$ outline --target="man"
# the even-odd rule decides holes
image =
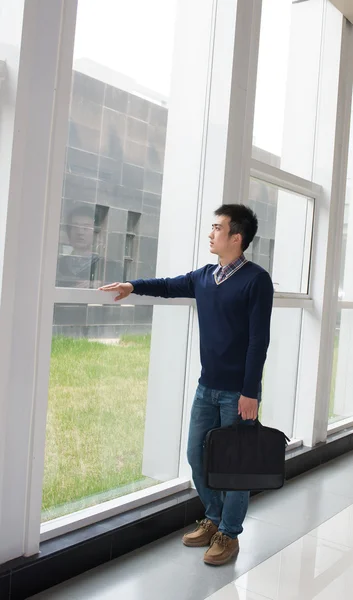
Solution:
[[[200,334],[200,348],[202,371],[191,414],[188,448],[188,460],[192,469],[194,483],[205,508],[205,519],[201,521],[195,531],[184,536],[183,541],[186,546],[198,547],[211,545],[204,556],[205,564],[223,565],[239,552],[238,536],[242,533],[249,500],[249,492],[230,492],[224,493],[210,490],[205,486],[203,470],[203,442],[208,431],[219,426],[230,426],[242,418],[249,426],[257,418],[260,399],[262,374],[269,342],[270,322],[273,299],[273,287],[269,274],[259,266],[246,260],[243,253],[249,246],[257,232],[258,224],[256,215],[245,205],[230,204],[221,206],[215,213],[215,219],[210,236],[210,252],[219,256],[219,266],[209,265],[183,276],[164,279],[138,280],[122,284],[118,283],[100,288],[109,292],[118,292],[117,300],[125,298],[131,293],[167,298],[184,297],[196,298],[198,310]]]
[[[87,288],[100,285],[97,281],[98,271],[101,260],[98,254],[93,251],[94,244],[95,220],[95,212],[94,207],[88,206],[80,206],[73,209],[68,218],[68,223],[66,228],[69,242],[72,248],[71,255],[60,255],[58,265],[58,285],[62,287],[78,287]]]

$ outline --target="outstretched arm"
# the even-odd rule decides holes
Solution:
[[[195,298],[193,276],[192,272],[182,276],[171,278],[150,279],[146,280],[140,279],[125,283],[115,283],[101,287],[100,290],[108,292],[117,292],[116,300],[121,300],[133,293],[143,296],[143,295],[155,297],[172,298]]]

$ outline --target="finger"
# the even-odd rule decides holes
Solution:
[[[107,285],[100,286],[99,290],[100,289],[102,289],[103,290],[111,288],[111,287],[116,284],[105,284]]]
[[[119,295],[115,297],[114,300],[116,302],[122,300],[122,297],[123,296]]]
[[[104,287],[109,290],[110,289],[117,288],[121,286],[121,285],[120,281],[114,281],[113,283],[109,283],[106,285],[102,287]]]
[[[121,285],[120,284],[119,282],[113,282],[115,283],[107,284],[101,287],[101,289],[106,290],[110,290],[116,288],[117,288]]]

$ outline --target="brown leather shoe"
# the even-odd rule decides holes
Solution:
[[[204,562],[210,565],[219,566],[225,564],[238,554],[239,550],[239,543],[238,538],[234,539],[227,536],[220,532],[217,532],[212,539],[210,548],[207,551],[204,556]]]
[[[188,534],[184,535],[182,540],[185,545],[189,547],[202,547],[210,545],[211,540],[216,533],[218,528],[213,522],[207,519],[201,521],[197,521],[198,527],[192,532]]]

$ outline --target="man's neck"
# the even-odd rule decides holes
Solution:
[[[234,256],[228,257],[223,257],[219,256],[219,264],[223,267],[224,267],[234,262],[240,258],[243,254],[244,253],[241,253]]]

